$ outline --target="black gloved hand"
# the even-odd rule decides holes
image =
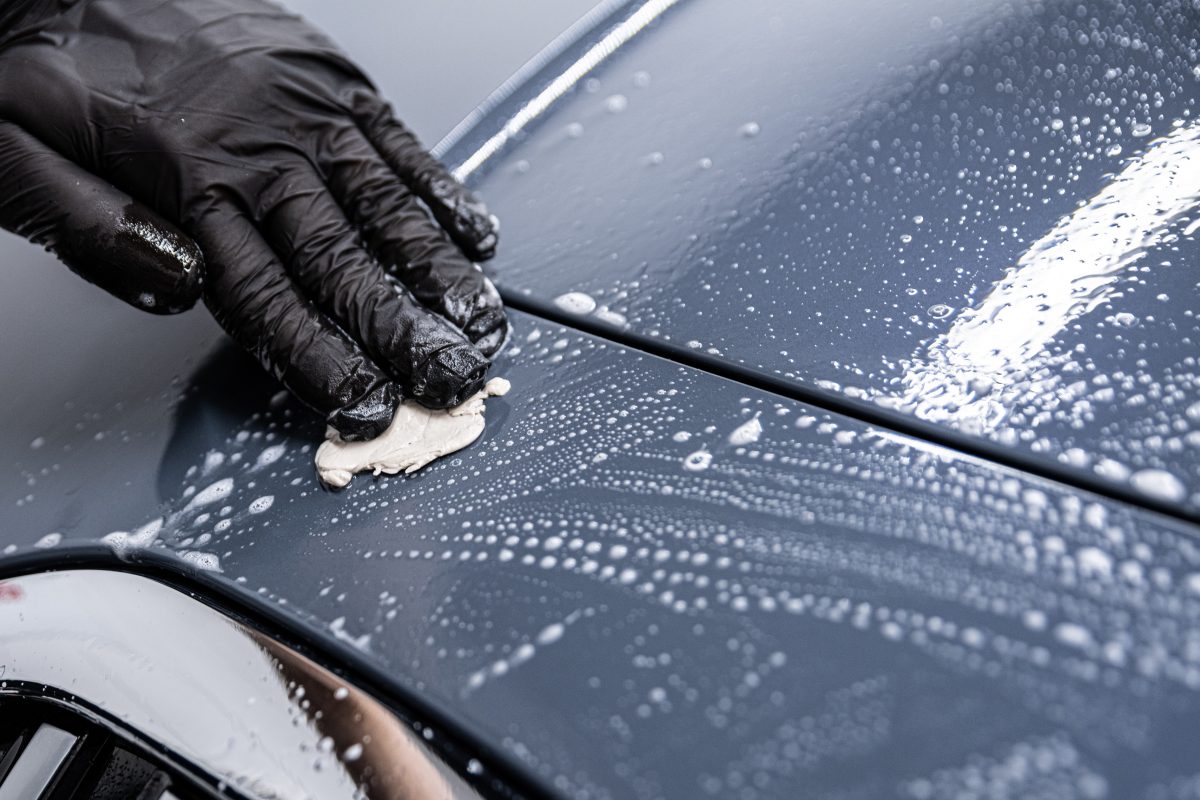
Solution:
[[[450,407],[478,389],[508,327],[497,291],[470,260],[490,258],[496,243],[496,226],[484,206],[421,147],[363,75],[326,37],[297,17],[263,0],[0,0],[0,225],[47,246],[81,275],[134,305],[163,314],[188,308],[201,295],[219,323],[301,399],[322,413],[347,438],[371,438],[387,427],[403,390],[430,407]]]

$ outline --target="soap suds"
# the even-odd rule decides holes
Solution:
[[[376,475],[414,472],[441,456],[458,451],[475,441],[484,429],[484,402],[487,397],[505,395],[512,386],[504,378],[493,378],[477,393],[459,406],[444,410],[430,410],[411,400],[403,401],[388,429],[376,439],[359,442],[345,442],[331,428],[326,441],[318,448],[315,459],[317,469],[323,483],[335,488],[346,487],[356,473],[370,471]]]
[[[731,445],[746,445],[754,443],[758,441],[763,431],[762,425],[757,415],[743,424],[730,433],[728,440]]]

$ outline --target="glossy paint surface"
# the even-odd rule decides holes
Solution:
[[[457,144],[451,153],[504,220],[507,243],[497,268],[503,287],[621,330],[658,338],[774,377],[885,407],[1041,458],[1049,465],[1188,509],[1200,510],[1200,396],[1196,359],[1196,229],[1200,216],[1200,133],[1194,109],[1200,86],[1200,13],[1187,2],[875,2],[815,3],[683,0],[665,12],[583,75],[571,72],[611,28],[598,29],[515,94]],[[545,90],[566,75],[573,79],[562,98],[546,105]],[[506,143],[489,157],[499,130]]]
[[[0,238],[0,372],[7,380],[0,431],[0,555],[100,541],[122,556],[146,547],[218,576],[227,591],[272,602],[386,670],[396,683],[433,699],[536,773],[552,793],[579,798],[850,797],[1174,798],[1194,792],[1200,717],[1200,548],[1192,528],[652,357],[518,313],[513,341],[493,372],[514,382],[511,395],[489,404],[485,434],[475,446],[412,477],[356,481],[341,495],[320,490],[311,464],[322,426],[226,342],[204,313],[162,319],[134,314],[21,242]],[[583,281],[605,276],[593,259],[585,272],[561,250],[564,228],[532,225],[498,177],[486,184],[505,214],[503,267],[513,275],[541,254],[557,254],[558,271],[538,272],[538,291],[582,290],[613,310],[612,299]],[[664,269],[641,284],[647,292],[690,292]],[[726,267],[729,289],[712,284],[737,309],[745,272]],[[765,116],[756,135],[734,134],[726,150],[770,140]],[[706,336],[751,322],[704,315]],[[599,204],[598,219],[614,238],[624,217]],[[685,1],[645,36],[688,20]],[[565,207],[581,189],[563,172],[557,195]],[[708,103],[740,112],[737,92]],[[747,189],[746,209],[770,197]],[[703,44],[717,58],[722,40],[709,36]],[[622,114],[638,107],[631,88]]]
[[[311,469],[322,426],[232,349],[218,345],[198,364],[186,360],[209,329],[199,314],[168,321],[127,315],[93,313],[27,321],[42,339],[40,368],[27,372],[26,390],[53,403],[6,396],[24,435],[6,431],[3,494],[8,552],[102,540],[120,555],[151,547],[227,579],[228,591],[257,593],[358,649],[402,685],[436,699],[567,797],[791,796],[801,782],[816,796],[893,793],[913,797],[950,795],[985,774],[1002,796],[1113,797],[1166,788],[1190,774],[1200,699],[1200,551],[1190,530],[653,358],[517,314],[515,341],[497,366],[514,390],[488,407],[488,428],[476,446],[413,477],[357,481],[343,494],[321,491]],[[56,288],[84,303],[97,295],[74,281]],[[61,387],[93,387],[68,409]],[[68,273],[42,269],[46,289]],[[85,342],[87,360],[70,358]]]

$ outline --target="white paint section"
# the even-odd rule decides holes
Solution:
[[[322,481],[335,488],[341,488],[349,484],[355,473],[371,471],[376,475],[383,474],[412,473],[438,458],[466,447],[480,436],[484,428],[484,402],[487,397],[505,395],[511,387],[504,378],[492,378],[482,390],[454,409],[432,410],[406,399],[400,406],[390,426],[382,435],[373,440],[360,442],[345,442],[332,429],[316,453],[316,466]]]

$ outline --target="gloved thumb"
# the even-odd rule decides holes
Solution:
[[[201,295],[203,264],[200,249],[183,232],[112,185],[65,158],[16,125],[0,120],[0,226],[47,248],[82,277],[136,307],[158,314],[176,313],[192,307]]]

